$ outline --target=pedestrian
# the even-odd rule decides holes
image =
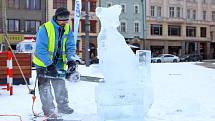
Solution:
[[[40,27],[36,35],[36,47],[35,54],[33,60],[36,66],[36,70],[38,79],[38,85],[41,103],[42,103],[42,108],[44,115],[50,118],[57,118],[56,108],[53,102],[54,98],[52,94],[51,85],[54,90],[55,99],[57,104],[57,109],[58,113],[70,114],[73,113],[73,109],[69,107],[68,102],[69,104],[68,97],[68,92],[65,85],[65,80],[62,78],[58,78],[59,72],[61,70],[65,70],[65,72],[71,72],[75,70],[77,66],[75,62],[76,47],[76,43],[74,40],[72,29],[68,23],[70,13],[65,7],[61,7],[56,10],[55,14],[50,21],[46,22]]]

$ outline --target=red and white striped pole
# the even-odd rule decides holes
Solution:
[[[13,82],[13,70],[12,61],[12,57],[13,55],[11,51],[7,51],[7,91],[10,91],[10,95],[14,94],[13,93],[13,88],[12,86]]]
[[[12,55],[13,55],[11,51],[2,51],[4,52],[0,51],[0,54],[4,54],[6,56],[5,61],[7,61],[6,64],[7,67],[6,70],[7,81],[6,84],[0,84],[0,86],[6,86],[6,88],[1,88],[4,89],[10,92],[10,96],[11,95],[13,94],[13,89],[12,85],[13,83],[13,72],[12,59]]]

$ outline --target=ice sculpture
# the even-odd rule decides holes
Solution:
[[[137,73],[136,72],[138,64],[137,58],[135,58],[135,55],[130,48],[126,43],[124,37],[118,32],[117,28],[120,24],[119,20],[119,16],[121,12],[121,6],[117,5],[114,6],[109,8],[101,8],[101,7],[96,9],[96,14],[99,18],[101,22],[101,32],[99,33],[98,40],[98,57],[100,61],[103,65],[104,76],[107,81],[108,79],[107,83],[115,83],[128,82],[132,80],[137,77]],[[123,76],[118,76],[121,74]],[[130,73],[133,72],[133,74]],[[134,83],[133,80],[132,83]]]
[[[98,52],[99,64],[102,65],[105,83],[99,85],[96,89],[96,97],[98,117],[98,121],[144,121],[144,117],[150,106],[152,102],[151,89],[150,81],[150,61],[151,55],[150,51],[140,50],[136,56],[131,49],[126,43],[124,37],[118,32],[117,28],[120,24],[119,19],[120,14],[122,9],[120,5],[115,5],[108,8],[98,7],[96,10],[96,16],[100,19],[101,25],[101,30],[98,36],[97,42],[98,44]]]

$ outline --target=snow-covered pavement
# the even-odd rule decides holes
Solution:
[[[146,117],[146,121],[215,121],[215,98],[214,94],[215,90],[215,69],[211,69],[196,65],[193,63],[163,63],[157,64],[153,63],[151,67],[152,67],[152,80],[154,87],[154,102],[151,109]],[[81,81],[76,83],[67,82],[67,86],[69,93],[70,106],[74,108],[75,114],[62,116],[66,119],[80,119],[83,121],[96,121],[95,87],[98,86],[98,83],[92,82]],[[23,121],[30,121],[32,116],[33,116],[31,108],[32,104],[32,95],[28,94],[27,88],[23,85],[14,86],[14,95],[10,96],[6,91],[0,90],[0,115],[5,114],[13,114],[20,115]],[[89,67],[79,66],[79,69],[82,75],[89,76],[103,77],[97,65],[93,65]],[[37,97],[35,105],[35,110],[37,113],[41,113],[41,105],[37,89],[36,90],[36,95]],[[3,116],[5,117],[0,116],[0,121],[19,121],[19,117]],[[33,81],[35,78],[35,71],[33,71],[33,77],[31,82],[33,85]]]
[[[152,78],[154,86],[154,102],[152,107],[147,117],[148,121],[215,121],[215,99],[214,95],[215,85],[215,70],[207,68],[200,66],[194,65],[194,63],[179,63],[175,64],[172,63],[168,64],[152,64]]]

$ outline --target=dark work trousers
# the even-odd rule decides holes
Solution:
[[[52,86],[54,90],[55,98],[57,105],[58,109],[59,108],[67,107],[68,105],[68,92],[65,85],[65,80],[63,79],[52,79],[44,77],[44,74],[45,70],[43,69],[37,69],[38,82],[38,86],[39,90],[40,98],[42,105],[42,109],[44,113],[53,112],[55,110],[55,106],[53,102],[54,98],[52,93],[51,86]]]

